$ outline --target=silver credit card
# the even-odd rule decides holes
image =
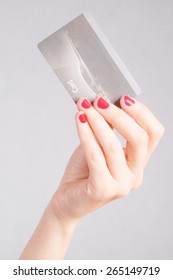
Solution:
[[[114,104],[122,95],[129,95],[134,97],[140,94],[140,89],[131,75],[109,42],[92,16],[88,12],[80,15],[57,31],[38,44],[39,49],[55,73],[69,93],[75,102],[82,97],[88,98],[91,102],[96,98],[101,96]]]

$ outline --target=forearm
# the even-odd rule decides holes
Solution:
[[[63,221],[57,217],[54,212],[53,205],[52,201],[51,201],[45,211],[36,229],[28,243],[24,249],[19,259],[40,259],[38,260],[45,259],[63,259],[67,250],[74,231],[77,225],[77,221],[68,221],[68,223]]]

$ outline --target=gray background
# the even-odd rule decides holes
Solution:
[[[147,105],[151,110],[161,121],[166,129],[165,135],[146,168],[144,181],[140,189],[132,193],[128,197],[118,200],[87,216],[80,224],[75,233],[66,257],[68,259],[173,259],[173,234],[172,215],[173,211],[172,166],[172,158],[173,82],[173,1],[165,0],[101,0],[75,0],[27,0],[0,0],[0,228],[0,259],[13,259],[17,258],[32,233],[52,195],[57,188],[67,162],[71,154],[79,142],[77,135],[74,117],[77,108],[45,61],[37,48],[38,42],[84,11],[90,11],[95,18],[142,89],[142,94],[138,99]]]

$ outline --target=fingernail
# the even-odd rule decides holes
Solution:
[[[91,107],[92,106],[90,102],[86,99],[84,99],[81,105],[82,105],[82,107],[86,109]]]
[[[81,123],[86,123],[87,119],[85,114],[81,114],[80,116],[79,114],[79,119]]]
[[[130,106],[134,104],[135,102],[136,101],[128,96],[124,96],[124,101],[126,105],[126,106]]]
[[[97,104],[99,108],[104,109],[108,108],[109,107],[109,103],[105,102],[107,101],[105,100],[104,99],[100,97],[98,100]]]

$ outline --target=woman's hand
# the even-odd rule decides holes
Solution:
[[[65,254],[72,236],[77,224],[83,216],[109,202],[113,200],[127,195],[133,189],[139,187],[142,181],[144,168],[151,154],[157,145],[164,131],[163,127],[145,106],[134,100],[125,96],[120,99],[121,109],[107,102],[101,98],[94,101],[93,106],[85,99],[79,100],[77,104],[79,110],[76,116],[76,120],[77,128],[80,140],[80,144],[73,154],[67,166],[59,187],[45,211],[33,235],[21,254],[20,259],[62,259]],[[126,145],[123,150],[121,143],[112,128],[119,132],[126,141]]]
[[[160,123],[144,105],[127,96],[123,96],[120,101],[121,109],[101,98],[95,100],[92,105],[85,99],[80,99],[77,104],[78,112],[76,115],[76,124],[80,140],[80,144],[73,154],[67,166],[59,187],[52,200],[53,208],[57,216],[63,223],[67,221],[76,221],[90,212],[113,200],[127,195],[130,191],[139,187],[142,183],[144,167],[164,132],[163,126]],[[126,145],[124,149],[121,143],[112,128],[113,128],[126,140]]]

